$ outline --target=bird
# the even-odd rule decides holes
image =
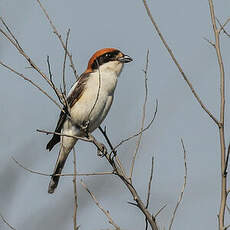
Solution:
[[[60,150],[48,188],[48,193],[53,194],[56,188],[57,188],[61,173],[67,158],[77,141],[78,139],[70,136],[86,137],[85,127],[89,134],[99,127],[107,115],[111,107],[114,97],[114,93],[117,83],[118,78],[123,68],[124,64],[132,61],[133,60],[130,56],[126,55],[118,49],[114,48],[104,48],[95,52],[90,59],[86,70],[80,76],[76,82],[74,83],[67,96],[68,110],[66,105],[61,112],[56,126],[55,133],[61,133],[61,135],[53,134],[52,139],[47,143],[46,149],[50,152],[56,144],[60,142]]]

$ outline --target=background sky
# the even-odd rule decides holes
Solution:
[[[163,205],[168,204],[157,218],[157,222],[161,229],[167,229],[183,183],[184,174],[183,155],[180,138],[183,138],[187,153],[188,178],[185,193],[172,229],[190,230],[217,229],[217,217],[220,199],[220,158],[218,129],[198,104],[160,41],[149,20],[141,0],[60,1],[42,1],[58,30],[64,37],[68,29],[71,29],[69,47],[79,74],[85,70],[88,60],[96,50],[106,47],[115,47],[132,57],[134,61],[126,65],[119,79],[112,108],[103,124],[107,126],[108,134],[114,145],[136,132],[140,128],[142,109],[144,98],[144,70],[147,48],[150,52],[148,80],[149,94],[147,106],[146,124],[153,116],[156,98],[159,102],[158,113],[153,125],[143,136],[134,171],[134,184],[141,197],[145,200],[151,165],[151,157],[154,156],[154,175],[149,210],[155,214]],[[10,157],[13,156],[26,167],[51,174],[58,154],[58,146],[51,152],[46,152],[45,147],[51,136],[36,133],[36,129],[54,130],[60,110],[36,89],[4,68],[0,66],[0,118],[1,122],[0,137],[1,152],[0,171],[0,213],[18,230],[36,230],[47,229],[51,230],[72,229],[73,201],[73,186],[71,177],[61,178],[58,189],[52,196],[47,193],[49,178],[29,173],[18,166]],[[162,32],[184,70],[203,101],[215,116],[219,117],[219,72],[215,50],[203,38],[214,40],[209,12],[208,1],[189,1],[175,0],[173,1],[148,1],[152,13]],[[13,31],[27,53],[44,72],[48,73],[46,59],[48,54],[55,82],[59,86],[61,81],[64,52],[57,38],[53,33],[37,2],[29,0],[0,0],[0,14]],[[109,210],[115,222],[123,229],[144,229],[144,218],[140,211],[127,203],[133,199],[119,179],[114,176],[107,175],[82,178],[104,207]],[[81,186],[78,184],[79,207],[78,212],[78,224],[81,228],[95,230],[112,228],[104,216]],[[37,73],[27,68],[28,64],[0,34],[0,60],[13,67],[33,80],[54,96],[53,92]],[[111,170],[105,159],[97,158],[95,147],[89,143],[78,142],[76,147],[78,172],[98,172]],[[226,145],[230,138],[229,125],[230,106],[229,108],[230,39],[221,34],[221,44],[226,76]],[[137,140],[132,140],[119,148],[119,156],[128,171]],[[216,16],[223,23],[229,16],[230,0],[214,1]],[[72,154],[65,165],[64,173],[73,173]],[[75,79],[71,70],[67,67],[67,84],[69,89]],[[9,228],[0,220],[0,229],[5,230]],[[94,135],[103,142],[103,137],[95,130]],[[226,224],[230,222],[227,214]]]

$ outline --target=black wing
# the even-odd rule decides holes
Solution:
[[[88,81],[89,73],[83,73],[79,78],[75,85],[73,89],[71,89],[70,93],[67,99],[68,105],[69,103],[70,108],[78,101],[82,94],[84,90],[87,79]],[[65,112],[61,111],[58,122],[56,127],[55,132],[60,133],[67,116],[67,110],[65,107],[64,110]],[[52,138],[48,143],[46,147],[47,150],[51,151],[54,146],[58,143],[60,142],[60,135],[54,134]]]

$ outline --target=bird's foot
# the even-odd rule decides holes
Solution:
[[[81,126],[81,130],[85,133],[87,134],[89,131],[88,130],[90,121],[89,123],[89,119],[88,121],[84,121]]]
[[[103,157],[107,154],[107,150],[104,144],[100,143],[98,143],[98,147],[97,154],[98,156]]]

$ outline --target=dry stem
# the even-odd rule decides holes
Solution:
[[[186,152],[184,144],[182,139],[181,138],[182,149],[183,147],[184,161],[184,167],[185,171],[184,176],[184,182],[182,187],[181,192],[178,199],[176,206],[173,212],[169,227],[169,230],[171,230],[173,222],[174,222],[175,216],[178,208],[182,200],[184,193],[187,181],[187,167]]]
[[[107,175],[112,175],[115,173],[113,172],[96,172],[94,173],[80,173],[72,174],[74,173],[64,174],[55,174],[55,176],[69,176],[73,177],[74,176],[90,176]],[[49,177],[54,175],[52,174],[44,173],[30,169],[26,167],[19,162],[13,157],[12,156],[13,161],[22,168],[27,171],[31,173],[44,176],[48,176]]]
[[[81,180],[80,181],[80,182],[84,189],[88,192],[95,203],[99,208],[106,216],[107,217],[110,224],[114,226],[116,230],[120,230],[120,227],[116,224],[115,223],[112,218],[108,210],[105,210],[102,206],[98,201],[95,196],[88,188],[85,183]]]
[[[169,53],[173,61],[177,67],[183,78],[186,82],[193,94],[196,99],[205,112],[209,115],[216,124],[219,125],[219,123],[217,119],[208,109],[204,104],[196,92],[192,85],[192,84],[187,77],[182,68],[175,57],[172,51],[168,45],[161,32],[153,17],[149,8],[147,4],[146,0],[142,0],[148,15],[151,21],[159,36],[162,42]]]
[[[46,10],[42,4],[41,4],[40,0],[37,0],[38,3],[42,10],[49,22],[52,28],[55,35],[57,35],[58,38],[62,46],[69,58],[70,62],[71,65],[70,65],[72,69],[76,79],[78,78],[77,71],[73,62],[72,57],[72,56],[68,50],[67,47],[64,42],[61,36],[58,32],[55,26],[49,16]]]
[[[146,208],[147,209],[149,205],[151,190],[152,181],[153,177],[154,162],[154,158],[152,156],[152,162],[151,166],[150,177],[148,187],[147,197]],[[146,217],[145,219],[145,227],[146,225],[145,230],[149,229],[148,228],[148,222]]]
[[[211,18],[215,40],[215,48],[219,66],[220,76],[220,120],[218,124],[219,130],[220,143],[221,159],[221,200],[219,213],[218,217],[219,225],[219,230],[223,230],[225,229],[224,222],[225,211],[226,207],[227,191],[227,175],[225,174],[226,156],[225,142],[224,129],[224,125],[225,103],[225,78],[223,62],[221,53],[220,48],[220,44],[219,35],[221,30],[218,30],[216,24],[214,8],[212,0],[209,0],[209,6]]]
[[[15,230],[17,230],[10,224],[9,224],[7,220],[3,217],[1,213],[0,212],[0,216],[2,220],[10,229]]]
[[[130,175],[129,176],[130,180],[132,179],[133,171],[136,158],[138,150],[139,150],[140,145],[143,132],[145,119],[146,111],[146,107],[148,95],[148,90],[147,79],[147,75],[149,60],[149,50],[147,50],[146,60],[146,64],[144,72],[145,86],[145,95],[143,107],[142,118],[140,132],[137,142],[135,151],[133,155],[130,171]]]
[[[76,161],[76,155],[75,148],[73,148],[73,155],[74,161],[73,159],[74,169],[73,183],[74,191],[74,207],[73,216],[74,230],[78,230],[77,221],[77,214],[78,202],[77,189],[76,174],[77,176]]]

